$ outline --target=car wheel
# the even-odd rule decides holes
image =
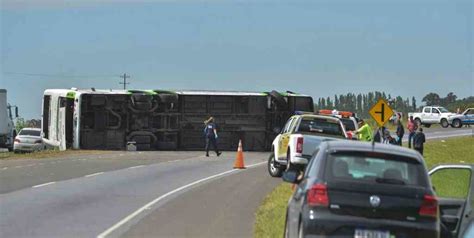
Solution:
[[[417,118],[414,120],[416,124],[418,127],[422,125],[421,120],[418,118]]]
[[[268,162],[268,171],[270,175],[270,176],[275,177],[281,177],[283,172],[284,171],[280,168],[275,166],[275,162],[276,163],[274,154],[273,151],[269,157]]]
[[[304,238],[305,237],[304,232],[303,222],[301,221],[299,225],[298,233],[298,237],[300,238]]]
[[[462,123],[461,120],[457,119],[455,119],[452,124],[453,127],[457,128],[461,128],[462,127]]]
[[[443,128],[447,128],[449,125],[448,121],[446,119],[442,119],[441,121],[441,125]]]
[[[427,128],[430,128],[431,126],[431,124],[425,124],[423,125]]]

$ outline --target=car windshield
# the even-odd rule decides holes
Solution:
[[[443,107],[439,107],[438,110],[442,113],[449,113],[449,111]]]
[[[21,130],[19,134],[19,135],[30,136],[36,136],[40,137],[41,133],[41,131],[37,130]]]
[[[398,156],[375,153],[338,153],[330,155],[330,159],[328,161],[326,170],[331,172],[327,174],[333,179],[344,180],[348,180],[352,182],[369,183],[378,183],[402,185],[426,186],[426,182],[423,176],[423,166],[417,162],[415,160]]]
[[[329,119],[319,118],[303,118],[301,121],[300,126],[299,124],[298,132],[306,132],[320,134],[324,134],[334,136],[339,136],[344,137],[344,133],[339,122],[334,120]]]
[[[345,127],[346,131],[354,131],[356,130],[355,123],[350,119],[346,118],[342,118],[340,119]]]

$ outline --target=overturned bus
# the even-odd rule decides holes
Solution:
[[[219,142],[219,148],[223,150],[236,150],[240,138],[245,150],[260,151],[269,150],[274,138],[284,125],[289,117],[296,111],[313,111],[313,99],[309,96],[290,92],[280,93],[276,91],[266,92],[200,91],[129,90],[78,90],[74,88],[70,90],[64,89],[49,89],[44,92],[42,104],[42,130],[45,144],[64,150],[68,148],[79,149],[122,150],[126,149],[128,143],[134,143],[137,150],[203,150],[205,141],[203,136],[204,122],[209,116],[213,116],[218,126]]]

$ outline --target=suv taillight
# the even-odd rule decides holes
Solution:
[[[327,207],[329,204],[329,199],[326,185],[318,183],[318,184],[313,185],[309,191],[307,193],[307,202],[309,206],[323,206]]]
[[[423,201],[419,211],[419,215],[422,216],[428,217],[432,217],[436,218],[438,215],[438,202],[436,197],[434,196],[429,195],[425,195],[423,199]]]
[[[299,154],[303,153],[303,141],[304,143],[303,137],[299,137],[297,138],[296,147],[296,153],[300,153]]]

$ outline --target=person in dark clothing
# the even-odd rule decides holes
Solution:
[[[204,133],[206,141],[206,145],[205,148],[206,152],[206,156],[209,157],[209,153],[210,145],[211,143],[218,157],[221,153],[222,152],[219,152],[217,145],[217,140],[218,136],[217,133],[216,124],[214,123],[214,119],[215,118],[211,117],[209,119],[205,121],[205,126]]]
[[[414,121],[413,116],[410,116],[407,124],[407,128],[409,132],[408,139],[408,147],[411,148],[413,138],[416,133],[416,131],[418,127],[417,123]]]
[[[413,145],[414,149],[418,151],[422,156],[423,154],[423,150],[425,141],[425,134],[423,133],[423,129],[420,127],[418,132],[415,135],[413,139]]]
[[[405,131],[403,125],[401,121],[401,117],[399,117],[397,123],[396,136],[397,134],[397,145],[402,146],[402,141]]]

